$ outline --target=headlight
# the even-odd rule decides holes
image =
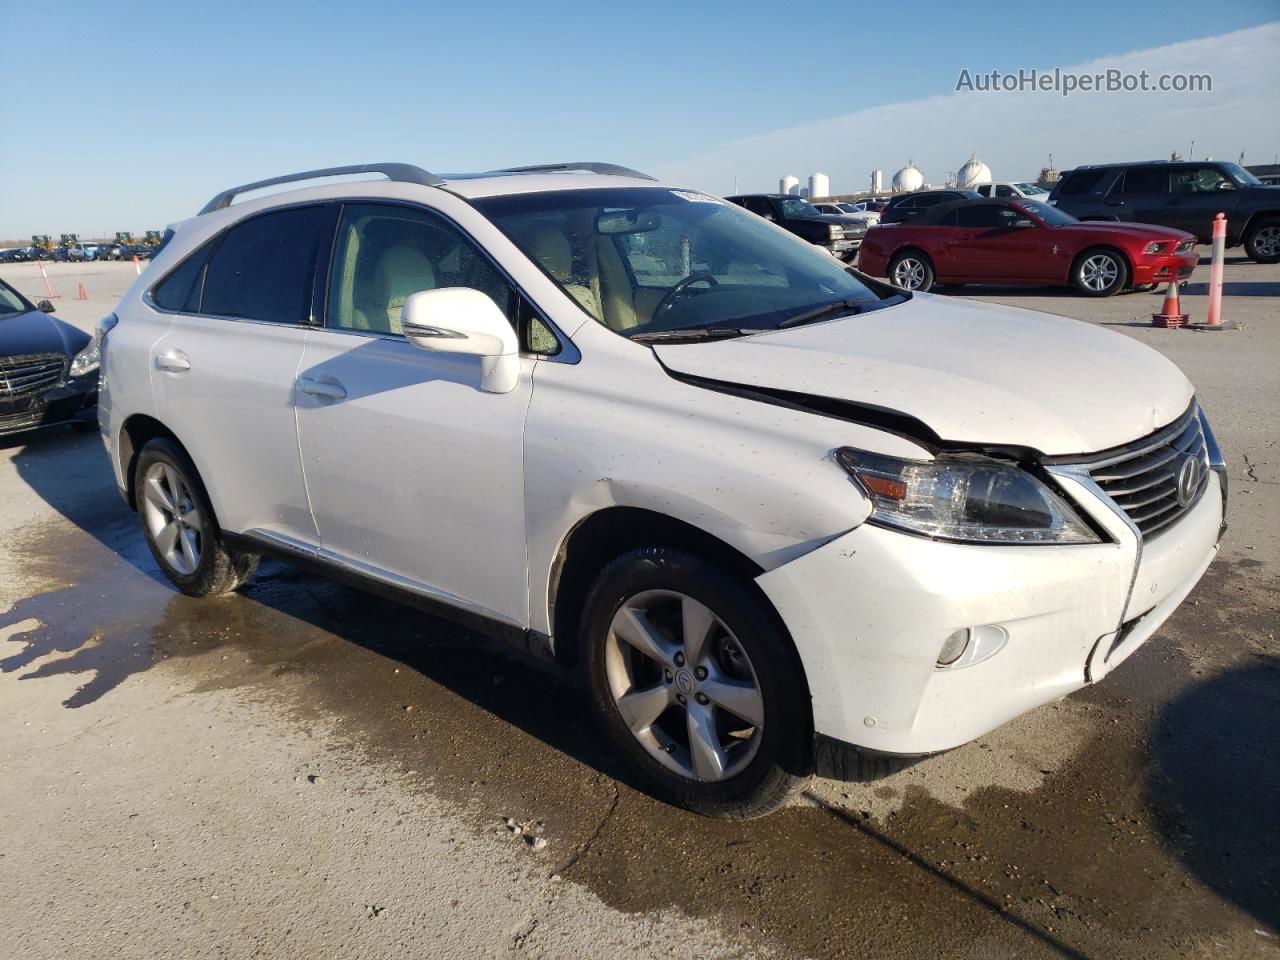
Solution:
[[[842,227],[835,225],[828,225],[828,231],[829,239],[834,240],[843,238],[844,231]]]
[[[1158,254],[1163,252],[1170,246],[1170,242],[1151,242],[1146,245],[1143,252],[1146,254]]]
[[[73,358],[70,368],[70,376],[75,377],[81,377],[96,371],[100,365],[100,355],[99,338],[95,336],[93,340]]]
[[[844,447],[836,450],[835,459],[865,491],[873,504],[872,521],[914,533],[945,540],[992,543],[1097,543],[1099,538],[1065,500],[1031,474],[1017,466],[989,461],[963,460],[912,461],[883,456]]]

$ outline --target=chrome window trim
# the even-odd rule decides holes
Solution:
[[[546,312],[472,234],[445,213],[424,203],[393,198],[358,196],[350,196],[317,201],[313,200],[282,204],[258,211],[227,224],[188,252],[170,269],[145,289],[140,298],[143,304],[157,313],[173,317],[196,317],[280,327],[329,330],[333,332],[403,341],[404,336],[380,331],[361,331],[329,326],[323,316],[304,323],[272,321],[191,311],[170,310],[160,307],[152,296],[153,291],[205,245],[219,240],[231,229],[255,217],[291,208],[311,206],[342,206],[348,203],[371,203],[419,209],[439,217],[459,231],[485,257],[517,294],[530,304],[538,316],[560,341],[561,349],[557,354],[534,353],[521,347],[520,356],[550,362],[577,364],[581,359],[581,353],[570,337],[548,316]],[[332,240],[329,245],[329,262],[325,270],[331,269],[334,250]]]
[[[528,302],[538,316],[552,331],[560,342],[561,348],[557,354],[538,353],[526,350],[522,343],[519,355],[544,361],[577,364],[581,358],[581,353],[573,342],[549,316],[546,312],[472,234],[447,213],[423,203],[395,198],[352,196],[333,201],[341,205],[360,203],[402,207],[424,211],[440,219],[455,229],[488,261],[519,297]],[[327,316],[322,316],[315,328],[341,333],[371,334],[385,339],[405,340],[404,335],[378,331],[362,331],[330,326],[327,322]],[[335,246],[330,253],[330,270],[332,265]],[[474,210],[479,216],[484,216],[480,210]]]

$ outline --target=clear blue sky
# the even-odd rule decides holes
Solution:
[[[543,2],[534,4],[366,2],[65,2],[53,4],[0,0],[6,82],[0,138],[0,240],[39,232],[142,230],[188,216],[222,186],[296,169],[369,160],[405,160],[444,171],[563,159],[604,159],[636,166],[669,166],[720,143],[878,105],[952,93],[959,69],[1050,67],[1249,27],[1277,19],[1277,0],[1165,0],[1156,6],[1094,0],[1018,5],[704,2],[609,4]]]

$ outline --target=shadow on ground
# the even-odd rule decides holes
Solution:
[[[1259,656],[1255,664],[1234,668],[1189,688],[1164,708],[1151,735],[1155,763],[1148,785],[1166,844],[1179,855],[1191,873],[1216,892],[1274,929],[1280,929],[1280,764],[1276,738],[1280,728],[1280,656]]]

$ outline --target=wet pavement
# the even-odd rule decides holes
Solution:
[[[629,913],[676,909],[792,956],[1122,957],[1278,955],[1280,758],[1272,745],[1280,716],[1280,647],[1275,639],[1277,587],[1256,562],[1221,560],[1161,634],[1102,683],[903,776],[865,787],[818,781],[800,803],[769,818],[744,824],[709,821],[662,805],[634,789],[588,721],[585,701],[572,679],[489,640],[283,565],[269,563],[241,594],[208,602],[182,597],[163,583],[112,483],[97,439],[66,434],[43,437],[16,454],[17,473],[37,491],[57,476],[47,500],[60,515],[17,543],[26,576],[46,585],[0,616],[0,672],[28,682],[69,674],[80,682],[62,707],[105,711],[116,689],[156,669],[191,695],[236,688],[256,697],[282,697],[298,722],[335,717],[346,734],[339,748],[409,772],[419,789],[459,805],[476,831],[491,831],[504,816],[535,825],[553,844],[545,870],[589,889],[608,905]],[[1033,780],[1002,787],[1011,769],[1030,766]],[[87,478],[69,489],[63,478],[73,463]]]

